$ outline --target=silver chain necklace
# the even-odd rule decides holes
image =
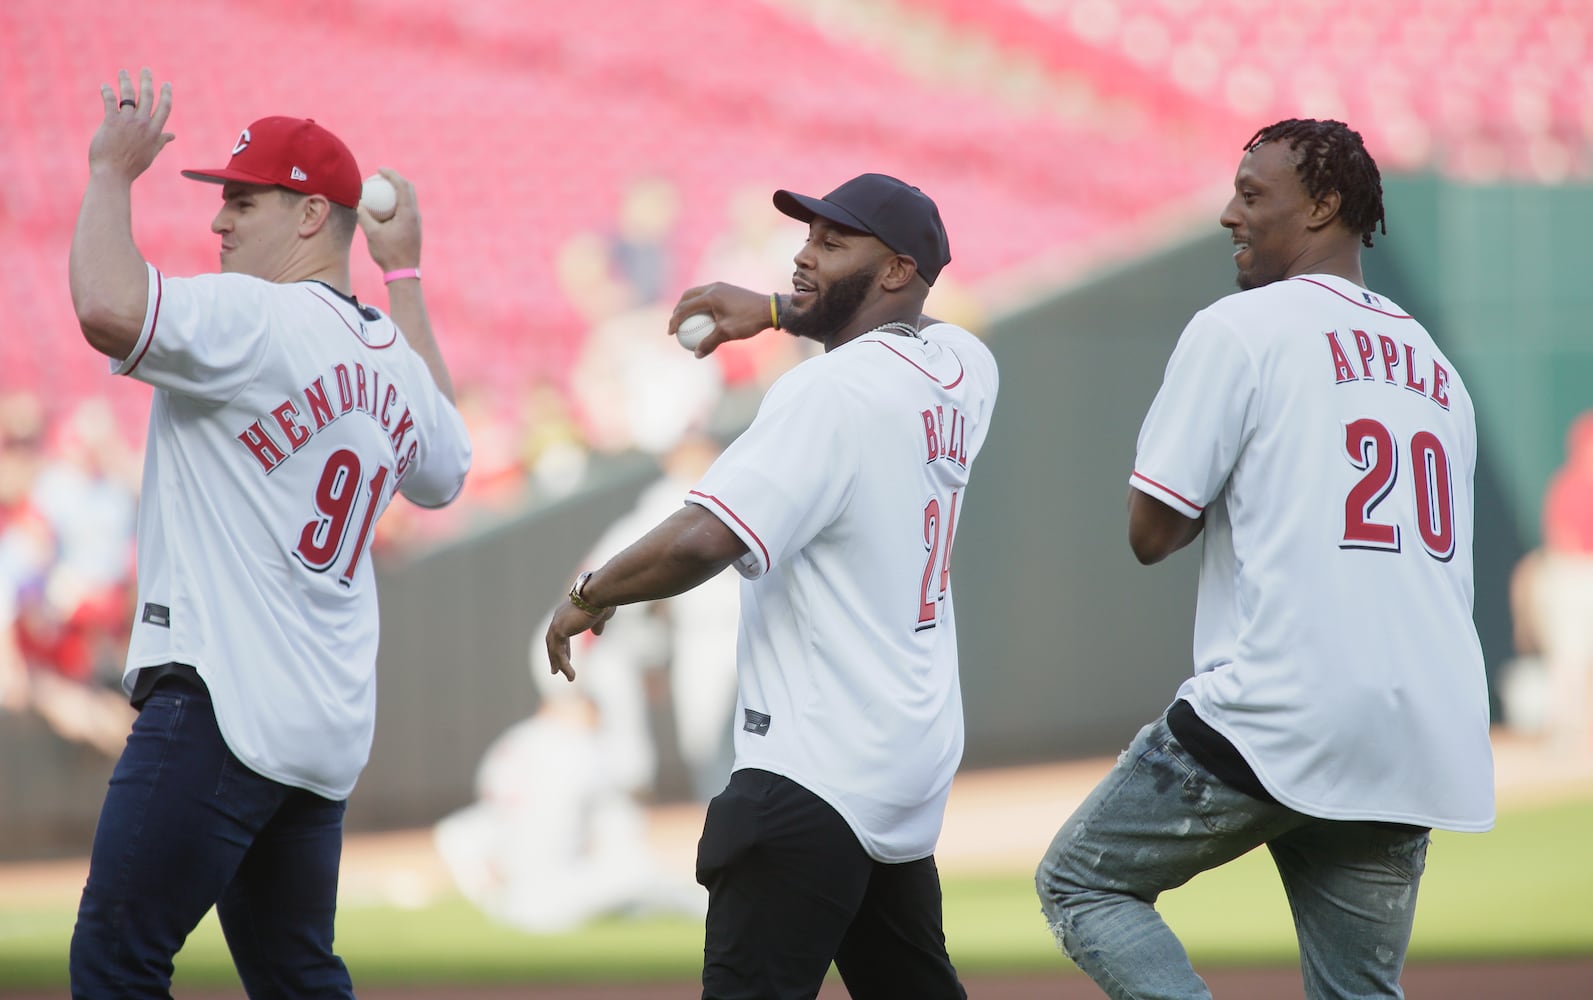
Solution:
[[[902,321],[896,321],[881,325],[867,332],[870,333],[890,333],[895,335],[912,337],[916,339],[923,339],[915,325]]]

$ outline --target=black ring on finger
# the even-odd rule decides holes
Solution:
[[[136,108],[137,102],[130,99],[122,99],[119,103],[118,108],[132,107]]]

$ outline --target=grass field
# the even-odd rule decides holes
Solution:
[[[1495,832],[1483,835],[1434,834],[1411,950],[1413,960],[1593,955],[1593,852],[1586,847],[1593,820],[1593,796],[1567,802],[1503,812]],[[340,912],[338,947],[362,984],[452,984],[665,979],[689,981],[697,974],[701,955],[701,923],[688,920],[608,921],[569,935],[534,937],[494,925],[456,896],[419,909],[346,905]],[[1232,965],[1293,964],[1296,952],[1288,910],[1269,859],[1263,850],[1164,896],[1160,908],[1198,962]],[[948,945],[960,970],[972,974],[1052,969],[1062,964],[1040,919],[1028,871],[946,875],[944,889]],[[0,899],[0,989],[65,987],[65,958],[73,917],[70,906],[10,908]],[[177,960],[176,990],[237,983],[214,917],[206,919]]]

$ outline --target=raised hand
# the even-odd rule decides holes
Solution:
[[[129,183],[148,169],[158,154],[176,136],[164,129],[171,110],[172,94],[170,82],[162,84],[158,99],[155,95],[151,71],[146,67],[141,71],[137,90],[127,70],[119,71],[117,87],[103,83],[100,89],[106,115],[90,143],[89,154],[90,171],[118,177]]]

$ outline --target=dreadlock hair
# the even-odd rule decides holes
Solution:
[[[1360,134],[1337,120],[1287,119],[1261,129],[1243,146],[1246,153],[1267,142],[1286,141],[1291,150],[1300,153],[1296,169],[1309,195],[1318,198],[1331,191],[1338,191],[1341,197],[1340,216],[1351,229],[1359,233],[1364,246],[1373,247],[1372,233],[1375,228],[1386,234],[1380,174],[1376,163],[1366,150]]]

